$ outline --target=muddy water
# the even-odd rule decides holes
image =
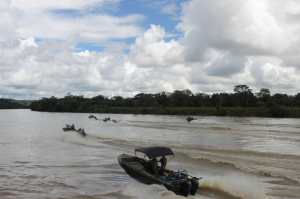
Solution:
[[[200,182],[200,187],[196,195],[188,198],[299,198],[300,188],[300,124],[298,119],[246,118],[222,117],[198,117],[195,121],[187,122],[184,116],[169,116],[110,114],[95,114],[100,120],[108,116],[112,119],[116,119],[118,123],[108,122],[88,118],[89,114],[69,113],[49,113],[33,112],[29,110],[0,110],[1,137],[0,142],[0,198],[154,198],[182,198],[158,185],[144,185],[137,182],[128,176],[119,165],[117,161],[118,155],[122,153],[133,154],[135,148],[147,146],[168,146],[175,152],[175,156],[167,167],[175,170],[180,169],[186,169],[192,175],[204,177]],[[62,128],[67,124],[75,124],[76,128],[83,127],[88,135],[84,138],[74,132],[63,132]]]

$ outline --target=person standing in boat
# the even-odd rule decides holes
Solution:
[[[167,162],[167,159],[164,155],[159,161],[161,164],[162,173],[166,172],[165,171],[166,166]]]
[[[154,173],[158,178],[158,175],[159,177],[157,168],[158,166],[158,162],[156,158],[153,158],[151,161],[151,165],[154,171]]]

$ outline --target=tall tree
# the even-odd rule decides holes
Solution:
[[[210,107],[211,105],[210,100],[211,96],[207,94],[203,93],[196,93],[195,95],[194,102],[196,106],[201,107]]]
[[[190,97],[194,95],[192,93],[189,89],[188,89],[181,91],[177,90],[176,89],[172,95],[171,94],[172,102],[172,106],[177,107],[185,107],[194,106],[194,102],[193,104],[192,99],[190,102]]]
[[[276,105],[283,106],[287,106],[287,107],[291,106],[291,98],[288,98],[290,97],[286,94],[283,94],[277,93],[273,95],[272,98]]]
[[[159,106],[165,107],[169,107],[170,105],[170,98],[171,94],[168,92],[163,91],[158,93],[157,93],[154,95],[155,99]]]
[[[269,89],[265,88],[261,88],[260,91],[261,92],[256,93],[257,98],[258,96],[259,101],[268,102],[270,98],[270,93]]]
[[[254,96],[251,89],[246,85],[236,85],[234,88],[235,95],[236,99],[236,106],[249,107],[250,103],[250,102],[254,103]],[[255,103],[256,105],[256,102]]]
[[[293,106],[300,107],[300,93],[298,93],[294,96],[293,101]]]

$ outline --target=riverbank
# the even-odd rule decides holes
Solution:
[[[135,107],[84,107],[86,108],[79,107],[68,111],[56,110],[41,110],[37,109],[36,111],[61,112],[67,112],[90,113],[104,113],[127,114],[142,114],[165,115],[190,115],[213,116],[221,116],[244,117],[261,117],[294,118],[300,118],[300,108],[293,108],[277,106],[274,106],[270,108],[262,108],[252,107],[248,108],[242,107]]]
[[[0,109],[30,109],[30,107],[31,101],[29,100],[16,100],[12,99],[0,98]]]

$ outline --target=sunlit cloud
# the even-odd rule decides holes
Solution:
[[[295,94],[299,92],[300,56],[299,46],[300,42],[300,7],[298,2],[291,0],[284,1],[256,0],[239,1],[235,0],[220,1],[202,0],[178,1],[172,0],[160,1],[84,0],[49,1],[27,0],[1,0],[0,5],[0,92],[1,97],[37,99],[54,95],[62,98],[68,92],[89,97],[101,94],[110,97],[117,95],[131,97],[141,92],[148,93],[189,89],[194,93],[204,92],[210,94],[218,92],[233,92],[234,85],[245,84],[257,92],[262,88],[269,88],[272,94],[279,93]]]

